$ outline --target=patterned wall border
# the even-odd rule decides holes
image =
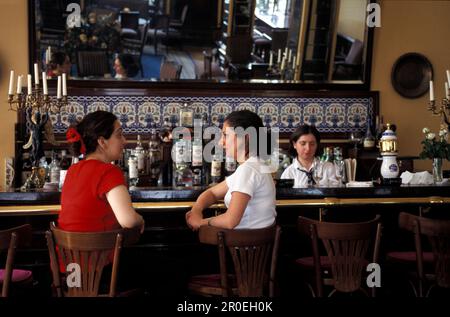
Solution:
[[[339,133],[358,132],[365,132],[368,122],[373,122],[375,114],[373,97],[340,98],[316,97],[311,98],[299,97],[210,97],[188,97],[144,96],[70,96],[69,105],[61,109],[60,113],[51,115],[55,133],[64,133],[71,122],[82,119],[87,113],[97,110],[103,110],[110,111],[116,114],[121,122],[126,134],[149,133],[152,122],[155,122],[157,127],[161,127],[166,117],[173,123],[178,122],[179,109],[186,100],[193,108],[197,116],[201,116],[206,112],[209,125],[220,125],[228,113],[235,110],[248,109],[258,113],[267,126],[278,127],[281,132],[291,132],[301,123],[315,124],[321,132]]]

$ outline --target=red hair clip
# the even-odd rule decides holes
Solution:
[[[78,131],[74,127],[71,127],[67,130],[66,134],[66,138],[68,143],[74,143],[80,141],[81,145],[80,151],[82,154],[86,154],[86,148],[81,136]]]

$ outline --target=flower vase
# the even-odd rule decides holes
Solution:
[[[438,183],[443,181],[443,168],[442,170],[443,163],[443,159],[441,158],[434,158],[433,161],[433,167],[432,171],[434,183]]]

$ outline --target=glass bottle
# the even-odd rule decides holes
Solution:
[[[161,153],[161,142],[157,131],[155,127],[156,126],[152,126],[150,134],[149,146],[148,155],[148,173],[152,179],[152,183],[155,184],[155,180],[159,178],[160,171]]]
[[[371,149],[375,147],[375,138],[372,133],[371,131],[369,121],[367,124],[367,128],[365,136],[363,142],[363,147],[366,149]]]
[[[179,120],[179,126],[184,127],[189,127],[187,128],[193,127],[194,119],[194,113],[192,108],[186,103],[185,102],[181,108],[180,107]]]
[[[58,184],[59,183],[60,175],[60,170],[61,170],[60,166],[59,161],[57,158],[57,155],[54,151],[52,155],[52,160],[50,166],[50,182]]]
[[[200,136],[194,134],[194,139],[192,145],[192,166],[193,180],[193,184],[194,186],[198,186],[202,185],[203,181],[203,148],[202,139],[198,137]]]
[[[138,160],[137,155],[136,157],[133,150],[133,153],[129,156],[128,161],[128,172],[129,186],[134,188],[137,184],[139,180]]]
[[[137,138],[137,144],[134,150],[135,155],[137,159],[137,163],[138,173],[140,174],[144,174],[145,172],[145,151],[142,144],[141,137],[138,133]]]
[[[212,159],[211,166],[211,182],[212,184],[216,184],[220,182],[221,178],[221,171],[222,155],[216,154],[214,154]]]
[[[336,174],[336,178],[339,182],[339,186],[346,182],[345,164],[343,159],[342,150],[340,147],[334,147],[334,162]]]

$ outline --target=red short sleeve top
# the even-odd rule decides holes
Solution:
[[[60,228],[67,231],[88,232],[94,232],[107,231],[121,228],[106,198],[106,194],[112,189],[120,185],[126,185],[122,171],[117,166],[96,160],[85,160],[71,166],[68,170],[62,190],[61,199],[61,209],[58,220],[58,224]]]

